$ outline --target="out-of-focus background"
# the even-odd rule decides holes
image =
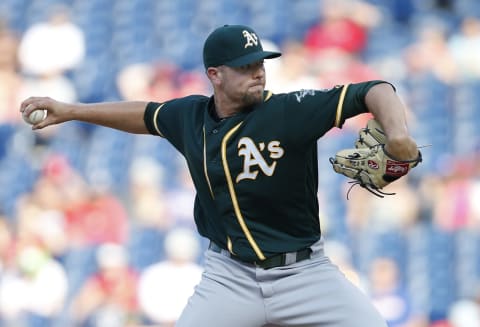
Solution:
[[[405,178],[386,188],[397,195],[378,199],[360,188],[352,189],[347,201],[348,180],[332,171],[327,158],[341,148],[350,147],[359,127],[369,118],[362,116],[352,119],[342,131],[334,130],[319,141],[320,212],[327,252],[350,279],[368,295],[392,327],[480,327],[480,46],[480,1],[471,0],[121,0],[1,0],[0,5],[0,327],[86,326],[93,327],[148,326],[172,326],[200,277],[206,241],[197,235],[192,217],[194,191],[183,160],[166,141],[152,136],[137,136],[73,121],[33,133],[18,113],[20,101],[28,96],[49,96],[66,101],[92,102],[136,99],[160,101],[189,94],[211,94],[202,66],[202,40],[218,25],[238,23],[251,25],[263,39],[265,48],[282,50],[283,57],[267,62],[267,87],[276,93],[311,88],[321,89],[340,84],[380,78],[392,82],[408,108],[409,125],[419,144],[433,146],[422,149],[425,161]]]

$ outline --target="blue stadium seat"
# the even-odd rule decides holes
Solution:
[[[92,183],[100,183],[113,188],[122,190],[126,185],[128,177],[126,173],[129,164],[132,135],[104,127],[101,127],[93,131],[91,138],[96,141],[91,143],[86,153],[85,173],[88,181]]]
[[[10,153],[0,161],[0,185],[3,185],[0,188],[0,209],[9,217],[15,217],[16,209],[16,204],[19,197],[30,190],[36,178],[36,173],[31,164],[31,158],[26,158],[25,156],[14,153]]]
[[[70,248],[60,259],[62,264],[65,268],[67,275],[69,288],[66,302],[70,303],[89,277],[93,275],[97,271],[98,267],[96,259],[96,254],[97,246],[86,246],[84,247]]]
[[[454,233],[443,231],[435,227],[428,229],[428,246],[427,250],[428,266],[428,274],[430,277],[430,293],[432,310],[445,311],[454,300],[456,296],[455,273],[454,269],[455,255]]]
[[[127,247],[130,259],[130,262],[133,267],[139,271],[141,271],[151,264],[165,259],[164,245],[165,233],[154,227],[138,226],[134,224],[131,226],[129,240]]]
[[[15,131],[15,126],[11,124],[5,123],[0,123],[0,161],[6,155],[9,147],[11,137],[12,137]]]
[[[480,261],[479,257],[480,249],[480,235],[478,231],[469,229],[462,229],[457,231],[455,237],[455,260],[454,264],[455,268],[455,280],[457,284],[458,296],[462,298],[475,298],[477,290],[476,287],[472,287],[472,285],[476,285],[480,277]]]

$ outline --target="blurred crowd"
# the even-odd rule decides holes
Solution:
[[[22,121],[18,105],[27,96],[48,96],[64,101],[165,100],[191,94],[212,94],[203,70],[201,52],[203,41],[212,28],[229,22],[252,25],[264,39],[264,48],[282,50],[283,56],[267,63],[267,88],[276,93],[305,89],[328,89],[335,85],[380,78],[392,82],[408,108],[408,123],[423,153],[424,162],[406,177],[385,188],[396,195],[378,198],[358,187],[351,189],[345,178],[334,173],[327,159],[341,148],[350,147],[358,130],[369,118],[368,113],[349,120],[342,131],[333,130],[318,142],[321,224],[328,254],[352,282],[366,292],[391,327],[480,327],[480,111],[480,2],[474,0],[298,0],[294,1],[166,0],[5,0],[0,3],[0,201],[0,327],[71,327],[173,326],[202,272],[202,254],[209,242],[197,235],[192,215],[194,192],[184,161],[167,142],[151,136],[137,136],[73,121],[34,132]]]

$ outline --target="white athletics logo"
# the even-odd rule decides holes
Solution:
[[[300,103],[304,97],[308,96],[306,95],[314,96],[315,94],[315,90],[309,89],[303,89],[295,93],[295,96],[298,103]]]
[[[243,30],[243,35],[246,39],[246,42],[244,48],[246,48],[250,46],[257,46],[258,44],[258,38],[255,33],[250,33],[249,31],[245,30]]]
[[[264,142],[260,142],[257,147],[253,140],[247,137],[242,137],[238,143],[238,154],[244,157],[243,171],[237,176],[236,181],[237,183],[244,179],[256,179],[259,171],[258,169],[251,169],[256,165],[266,176],[272,176],[276,167],[277,161],[275,160],[269,165],[264,158],[261,152],[266,148],[269,153],[269,157],[272,159],[279,159],[284,155],[284,150],[280,145],[280,141],[270,141],[266,147]]]

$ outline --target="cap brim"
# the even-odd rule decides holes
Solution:
[[[271,59],[276,58],[281,56],[281,52],[261,51],[260,52],[256,52],[252,53],[246,55],[235,59],[228,62],[224,63],[224,65],[232,67],[238,67],[246,65],[262,60],[267,59]]]

